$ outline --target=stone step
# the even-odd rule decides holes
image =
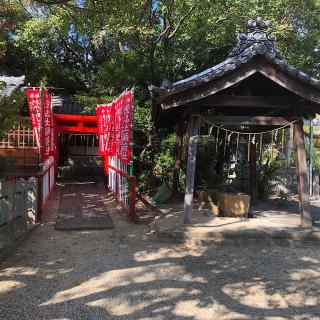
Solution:
[[[103,176],[104,172],[103,171],[103,159],[98,156],[69,156],[64,166],[59,167],[59,178],[65,178],[69,179],[78,176]]]
[[[319,229],[315,228],[308,230],[299,229],[285,230],[278,229],[268,230],[253,230],[221,231],[214,231],[213,228],[207,228],[203,227],[200,231],[197,227],[191,228],[184,230],[179,228],[175,229],[167,228],[160,230],[156,230],[154,236],[157,241],[168,243],[182,243],[199,245],[222,244],[232,244],[236,245],[247,244],[282,245],[286,246],[305,245],[320,245],[320,233]]]
[[[81,176],[83,175],[87,176],[94,175],[103,175],[103,168],[101,167],[79,167],[69,166],[59,167],[59,176],[68,176],[77,175]]]
[[[86,157],[84,156],[71,156],[73,157],[69,157],[67,161],[67,166],[82,167],[102,167],[103,165],[103,160],[101,157],[95,156]]]

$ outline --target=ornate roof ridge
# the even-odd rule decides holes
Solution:
[[[255,20],[250,19],[247,24],[247,32],[239,34],[237,37],[237,44],[224,61],[210,68],[179,81],[173,83],[166,79],[159,88],[152,85],[149,86],[149,90],[153,93],[160,95],[164,95],[182,91],[188,88],[199,84],[208,82],[238,68],[239,66],[248,62],[255,56],[260,55],[265,57],[266,59],[275,64],[289,74],[298,78],[301,80],[314,86],[320,89],[320,80],[316,79],[297,69],[288,63],[281,55],[277,49],[275,44],[276,40],[276,36],[268,34],[268,29],[271,25],[271,21],[265,20],[258,16]]]
[[[231,52],[227,58],[234,58],[242,54],[247,49],[252,47],[258,54],[268,54],[276,58],[281,58],[279,53],[275,46],[276,36],[271,34],[270,36],[268,33],[268,29],[272,24],[270,20],[264,21],[262,17],[257,17],[255,21],[250,19],[247,24],[247,33],[240,33],[237,37],[237,44],[235,48]]]

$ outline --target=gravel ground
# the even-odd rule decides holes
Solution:
[[[14,251],[11,257],[0,264],[0,319],[50,319],[60,320],[75,319],[181,319],[185,320],[198,319],[269,319],[320,319],[320,249],[315,247],[291,248],[252,246],[221,246],[199,247],[159,244],[146,235],[147,227],[142,225],[129,225],[121,216],[113,216],[116,229],[112,230],[81,232],[68,232],[56,231],[50,222],[38,227],[18,249]]]

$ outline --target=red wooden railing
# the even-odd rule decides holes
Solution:
[[[54,190],[55,187],[56,177],[55,162],[54,160],[49,163],[45,169],[37,174],[38,190],[38,201],[37,220],[41,222],[41,219],[42,213],[50,198]]]
[[[109,182],[108,183],[109,190],[113,193],[117,200],[124,210],[128,213],[130,222],[136,222],[136,209],[135,211],[136,193],[137,182],[135,176],[132,176],[123,170],[111,164],[108,164],[108,168],[109,172],[108,177]]]

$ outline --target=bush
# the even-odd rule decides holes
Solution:
[[[227,176],[227,172],[224,168],[224,163],[228,163],[230,159],[230,155],[229,150],[227,150],[225,156],[221,146],[220,145],[216,154],[216,145],[215,138],[209,134],[205,136],[200,136],[199,141],[197,153],[196,168],[195,186],[205,185],[209,188],[215,188],[220,185],[225,183]]]
[[[271,165],[266,164],[266,165],[260,167],[260,170],[258,170],[258,187],[259,199],[264,200],[268,200],[274,194],[276,185],[279,178],[278,178],[277,174],[277,170],[281,168],[282,164],[275,161],[270,164]]]
[[[157,178],[163,182],[165,182],[168,186],[172,186],[173,178],[173,170],[175,158],[175,147],[176,139],[175,134],[170,134],[160,142],[159,151],[154,158],[154,164],[153,173]]]

